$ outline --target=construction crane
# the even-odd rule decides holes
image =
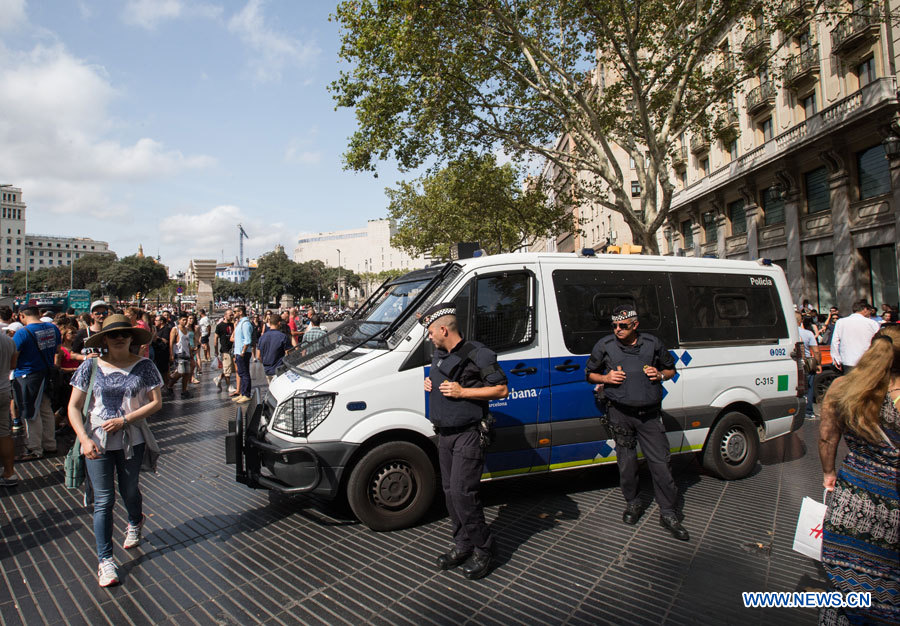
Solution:
[[[243,250],[243,242],[244,238],[249,239],[249,237],[243,228],[241,224],[238,225],[239,231],[239,254],[238,265],[243,267],[245,262]]]

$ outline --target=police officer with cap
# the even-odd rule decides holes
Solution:
[[[678,540],[689,541],[689,534],[677,518],[677,491],[669,465],[669,444],[661,418],[662,382],[671,379],[676,374],[674,359],[660,340],[652,335],[638,332],[638,317],[634,305],[621,305],[615,308],[612,318],[614,333],[599,340],[593,349],[586,366],[586,378],[590,383],[602,384],[608,405],[609,428],[615,440],[621,489],[626,502],[626,509],[623,514],[623,523],[635,525],[645,511],[638,493],[638,463],[635,444],[639,443],[650,468],[656,500],[660,508],[660,524]]]
[[[452,528],[454,548],[436,558],[439,569],[446,570],[461,565],[463,574],[470,579],[480,579],[489,572],[493,550],[493,538],[485,520],[479,492],[479,488],[484,462],[480,424],[488,416],[488,401],[507,397],[507,377],[498,365],[496,354],[481,343],[464,339],[459,332],[454,303],[440,303],[421,314],[420,320],[435,348],[429,375],[424,382],[424,390],[429,393],[429,414],[438,436],[439,459],[442,483]]]

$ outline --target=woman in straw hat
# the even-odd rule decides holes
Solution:
[[[70,422],[78,437],[94,492],[94,527],[99,563],[99,585],[105,587],[118,583],[118,574],[113,557],[112,532],[113,524],[112,513],[115,500],[114,476],[118,474],[119,488],[128,516],[123,549],[133,548],[140,543],[143,520],[142,500],[138,482],[140,470],[145,457],[153,467],[158,449],[145,420],[162,407],[161,390],[163,381],[155,365],[149,359],[130,353],[130,344],[143,345],[149,342],[150,334],[145,328],[133,327],[125,315],[113,315],[106,318],[101,331],[93,334],[84,344],[88,347],[105,349],[103,356],[85,361],[74,373],[71,382],[73,388],[68,410]],[[82,420],[82,411],[89,386],[93,391],[87,419]]]

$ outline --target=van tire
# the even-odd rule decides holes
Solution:
[[[738,412],[731,412],[724,415],[715,425],[707,439],[703,454],[703,466],[725,480],[733,480],[746,477],[755,468],[758,459],[759,439],[757,428],[747,416]]]
[[[430,458],[420,446],[406,441],[391,441],[377,446],[365,454],[354,467],[347,482],[347,498],[349,506],[358,519],[373,531],[388,531],[409,527],[422,518],[432,505],[436,490],[436,472]]]
[[[841,375],[840,372],[833,369],[824,369],[823,371],[815,376],[813,385],[815,390],[814,395],[814,399],[816,403],[823,403],[824,397],[833,381]]]

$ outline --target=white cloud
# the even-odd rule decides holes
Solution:
[[[310,65],[319,55],[321,51],[314,41],[305,42],[280,33],[271,28],[266,22],[262,12],[262,0],[249,0],[246,6],[229,20],[228,29],[236,35],[257,55],[249,60],[250,69],[255,79],[260,82],[267,82],[280,79],[285,68],[290,66],[301,67]]]
[[[165,256],[172,261],[172,267],[186,267],[190,258],[214,258],[221,261],[223,249],[226,260],[234,260],[238,251],[238,224],[242,224],[249,238],[244,240],[244,255],[253,258],[272,250],[278,244],[284,245],[286,254],[292,258],[296,237],[292,236],[287,226],[281,222],[270,222],[250,217],[238,207],[233,205],[221,205],[201,213],[181,213],[168,216],[159,222],[160,239],[169,249],[179,251]]]
[[[320,163],[323,159],[323,155],[322,151],[313,149],[317,144],[317,129],[313,127],[305,138],[292,138],[285,149],[284,157],[284,161],[288,163],[297,163],[305,165],[312,165]]]
[[[202,3],[186,3],[181,0],[129,0],[122,12],[122,19],[126,23],[144,28],[148,30],[153,30],[163,21],[189,17],[218,18],[222,12],[221,7]]]
[[[0,32],[5,31],[10,31],[17,27],[21,24],[26,22],[25,0],[0,0]]]
[[[131,182],[144,181],[175,174],[188,169],[208,166],[214,161],[205,155],[187,156],[145,136],[129,143],[110,136],[117,127],[108,112],[109,104],[120,95],[110,82],[103,68],[89,64],[71,55],[61,45],[36,47],[28,53],[13,53],[0,48],[0,81],[6,95],[0,102],[0,169],[6,181],[28,186],[28,196],[32,202],[41,197],[51,203],[42,207],[58,214],[85,211],[87,215],[107,211],[97,203],[106,201],[105,185],[112,182]]]

